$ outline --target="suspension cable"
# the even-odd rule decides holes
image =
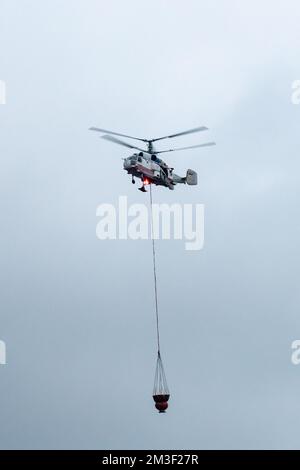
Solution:
[[[153,267],[154,282],[155,304],[156,321],[157,339],[158,355],[160,358],[160,343],[159,322],[158,298],[157,287],[156,263],[156,254],[155,245],[154,232],[153,213],[153,209],[152,188],[152,184],[150,183],[150,199],[151,221],[151,231],[152,245]]]

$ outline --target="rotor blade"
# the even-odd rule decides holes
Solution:
[[[213,146],[217,144],[214,142],[209,142],[207,143],[197,145],[180,148],[178,148],[167,150],[155,152],[157,154],[159,154],[169,152],[185,150],[190,149],[204,147]]]
[[[191,134],[197,132],[208,130],[208,128],[204,126],[199,127],[195,128],[189,130],[174,134],[158,138],[150,140],[152,141],[152,142],[165,139],[167,138],[171,138],[178,137],[184,135]]]
[[[114,137],[112,137],[109,135],[103,135],[105,136],[100,136],[104,139],[109,141],[123,146],[128,148],[133,149],[139,150],[146,153],[147,151],[138,147],[128,144],[128,143]]]
[[[130,136],[124,134],[118,133],[112,131],[106,130],[100,128],[94,127],[90,127],[89,130],[97,131],[98,132],[102,132],[106,134],[108,134],[115,135],[132,139],[146,142],[148,140],[144,139],[138,138]]]

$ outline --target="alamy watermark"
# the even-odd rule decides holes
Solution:
[[[293,351],[291,355],[291,361],[293,365],[299,365],[300,363],[300,340],[294,340],[291,345],[291,348]]]
[[[0,340],[0,365],[5,365],[6,363],[6,345],[4,341]]]
[[[300,103],[300,80],[294,80],[292,83],[292,89],[291,100],[292,104],[297,105],[299,105]]]
[[[0,105],[3,104],[3,105],[6,104],[6,84],[4,80],[0,80]]]
[[[166,240],[185,240],[185,250],[202,250],[204,243],[204,205],[187,203],[183,204],[176,203],[172,204],[152,204],[152,215],[150,208],[145,204],[134,204],[128,205],[127,196],[120,196],[117,205],[106,203],[101,204],[97,207],[96,216],[100,218],[96,228],[96,234],[99,240],[125,240],[129,239],[134,240],[161,239]]]

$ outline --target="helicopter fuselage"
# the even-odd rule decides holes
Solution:
[[[185,183],[185,178],[177,175],[173,173],[173,168],[168,167],[166,163],[153,154],[148,154],[145,152],[139,152],[141,153],[136,153],[124,159],[124,163],[123,165],[128,174],[131,174],[134,182],[134,178],[139,178],[146,185],[150,183],[167,187],[172,191],[177,183]]]

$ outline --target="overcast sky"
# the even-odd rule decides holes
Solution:
[[[292,82],[300,77],[300,5],[298,1],[243,0],[175,1],[29,0],[0,0],[0,79],[6,81],[7,105],[0,105],[0,128],[1,300],[0,337],[7,345],[7,366],[0,366],[0,447],[4,449],[76,448],[117,449],[166,449],[299,448],[300,392],[300,368],[291,364],[291,341],[300,338],[299,297],[299,196],[299,132],[300,106],[291,104]],[[128,195],[129,202],[148,202],[148,196],[140,193],[123,170],[121,158],[131,153],[100,138],[87,130],[91,125],[149,138],[187,129],[199,125],[209,126],[209,133],[178,138],[178,147],[214,139],[218,146],[171,154],[167,161],[182,175],[188,167],[198,171],[199,187],[180,186],[174,191],[154,187],[154,201],[205,204],[205,242],[203,251],[185,252],[183,241],[158,241],[157,252],[162,351],[171,394],[169,411],[163,416],[154,411],[152,392],[156,355],[154,306],[150,241],[101,241],[96,238],[96,208],[101,202],[116,203],[120,195]]]

